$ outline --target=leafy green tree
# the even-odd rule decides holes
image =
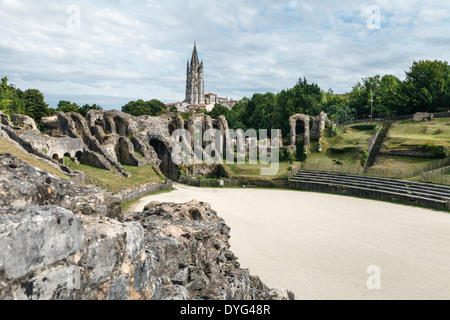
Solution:
[[[1,79],[0,92],[0,111],[1,111],[7,114],[11,114],[12,96],[11,91],[8,86],[8,81],[7,77],[5,77]]]
[[[402,93],[406,101],[406,106],[405,110],[410,113],[421,112],[442,112],[448,110],[450,103],[450,67],[446,61],[431,60],[422,60],[418,61],[414,61],[412,67],[406,73],[406,78],[403,84]]]
[[[79,110],[80,114],[81,113],[85,118],[87,114],[90,110],[97,110],[99,111],[104,109],[100,106],[96,104],[91,105],[87,104],[84,104]]]
[[[0,90],[0,110],[9,115],[16,113],[25,114],[25,109],[23,97],[23,92],[12,84],[8,84],[8,79],[9,78],[5,77],[1,79]]]
[[[215,104],[215,105],[212,111],[207,113],[210,116],[214,119],[218,119],[220,116],[224,116],[227,118],[228,118],[230,113],[230,109],[220,104]]]
[[[402,109],[403,101],[400,96],[400,80],[396,77],[392,75],[384,75],[382,78],[379,74],[375,76],[363,78],[362,83],[358,82],[352,89],[348,96],[348,105],[351,109],[355,109],[358,115],[362,115],[367,116],[371,114],[371,100],[373,94],[373,114],[386,117],[402,114]]]
[[[44,100],[44,96],[39,90],[35,89],[27,89],[23,94],[25,114],[31,117],[39,124],[41,118],[48,116],[50,111],[48,105]]]
[[[56,111],[57,110],[59,112],[70,112],[81,113],[80,111],[80,107],[75,103],[73,103],[69,101],[62,100],[58,103]]]
[[[314,116],[319,114],[321,110],[320,109],[323,93],[317,84],[309,84],[305,78],[300,78],[297,84],[291,89],[281,91],[277,96],[277,103],[276,107],[273,111],[274,115],[273,120],[273,125],[275,128],[282,129],[283,134],[287,134],[290,132],[289,119],[293,114],[302,113]]]
[[[164,103],[156,99],[151,100],[147,102],[141,99],[136,101],[132,101],[122,107],[122,111],[126,113],[130,114],[134,116],[141,116],[146,115],[155,116],[159,115],[163,113],[165,109]]]

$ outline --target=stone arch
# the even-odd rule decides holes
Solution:
[[[149,141],[150,146],[152,147],[158,156],[158,158],[161,162],[160,167],[161,172],[167,177],[175,181],[179,180],[179,175],[178,166],[172,162],[172,156],[170,150],[171,148],[162,141],[158,139],[154,138]]]
[[[306,151],[306,153],[309,153],[310,147],[310,116],[303,114],[296,114],[290,118],[291,136],[291,146],[293,149],[294,153]],[[297,138],[302,131],[303,133],[303,150],[297,150]],[[303,127],[303,130],[300,128]]]
[[[79,162],[81,163],[81,158],[82,160],[83,152],[81,151],[79,151],[75,153],[75,159]]]
[[[59,155],[56,153],[52,155],[52,159],[59,162],[60,160]]]
[[[64,164],[64,159],[67,157],[71,159],[73,159],[72,155],[68,152],[66,152],[62,158],[61,160],[62,160]]]

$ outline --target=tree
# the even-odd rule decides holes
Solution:
[[[0,110],[9,115],[14,113],[18,113],[25,114],[25,109],[23,97],[23,92],[12,84],[8,84],[8,79],[9,78],[5,77],[1,79],[0,90]]]
[[[207,113],[210,116],[214,119],[218,119],[221,116],[225,116],[227,119],[231,110],[220,104],[215,104],[215,105],[212,111]]]
[[[356,117],[356,109],[348,107],[348,95],[341,95],[335,94],[330,88],[329,91],[325,93],[323,93],[323,97],[321,105],[321,110],[327,113],[330,119],[335,114],[341,123],[354,121]]]
[[[97,110],[99,111],[104,109],[100,106],[96,104],[91,105],[85,104],[79,110],[79,112],[84,116],[82,117],[86,117],[87,113],[91,110]]]
[[[49,111],[48,104],[44,100],[44,96],[39,90],[35,89],[27,89],[23,94],[25,113],[32,118],[39,124],[41,118],[49,115]]]
[[[73,103],[69,101],[62,100],[58,103],[56,111],[57,110],[59,112],[70,112],[81,113],[80,111],[80,107],[75,103]]]
[[[0,92],[0,111],[1,111],[7,114],[11,114],[12,96],[11,92],[8,86],[8,81],[7,77],[5,77],[1,79]]]
[[[146,115],[155,116],[159,115],[163,113],[165,109],[164,103],[156,99],[151,100],[146,102],[140,99],[136,101],[130,101],[129,103],[122,107],[122,111],[126,113],[130,114],[134,116],[141,116]]]
[[[402,87],[402,94],[406,101],[407,109],[409,113],[422,112],[441,112],[446,111],[450,104],[450,67],[446,61],[431,60],[421,60],[417,62],[415,60],[412,66],[406,74],[406,78]]]
[[[355,109],[358,115],[367,116],[371,114],[371,104],[372,94],[374,100],[373,109],[373,113],[378,115],[387,117],[403,113],[402,108],[403,103],[399,95],[401,81],[398,78],[392,75],[385,75],[382,77],[379,75],[374,75],[376,76],[363,78],[362,83],[358,82],[352,89],[348,96],[349,98],[348,105],[351,109]]]
[[[309,84],[305,78],[300,78],[297,84],[293,88],[281,91],[280,93],[276,95],[277,104],[273,112],[273,128],[277,129],[281,128],[283,133],[290,133],[289,119],[293,114],[302,113],[314,116],[319,114],[322,100],[322,92],[317,84]]]

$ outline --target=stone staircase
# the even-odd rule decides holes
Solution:
[[[376,160],[381,150],[383,143],[385,140],[387,136],[387,134],[389,130],[393,124],[393,122],[386,122],[385,124],[384,122],[381,130],[371,151],[367,162],[365,167],[368,168],[372,167],[376,164]]]
[[[308,171],[299,171],[290,182],[290,188],[309,191],[333,193],[350,195],[404,203],[417,205],[446,210],[450,210],[450,186],[433,185],[424,183],[382,178],[326,172]]]

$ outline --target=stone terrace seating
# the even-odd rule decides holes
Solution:
[[[328,172],[306,171],[299,171],[293,178],[290,183],[290,188],[313,191],[337,193],[393,201],[430,207],[439,209],[450,210],[450,187],[423,183],[365,176],[352,175]]]

